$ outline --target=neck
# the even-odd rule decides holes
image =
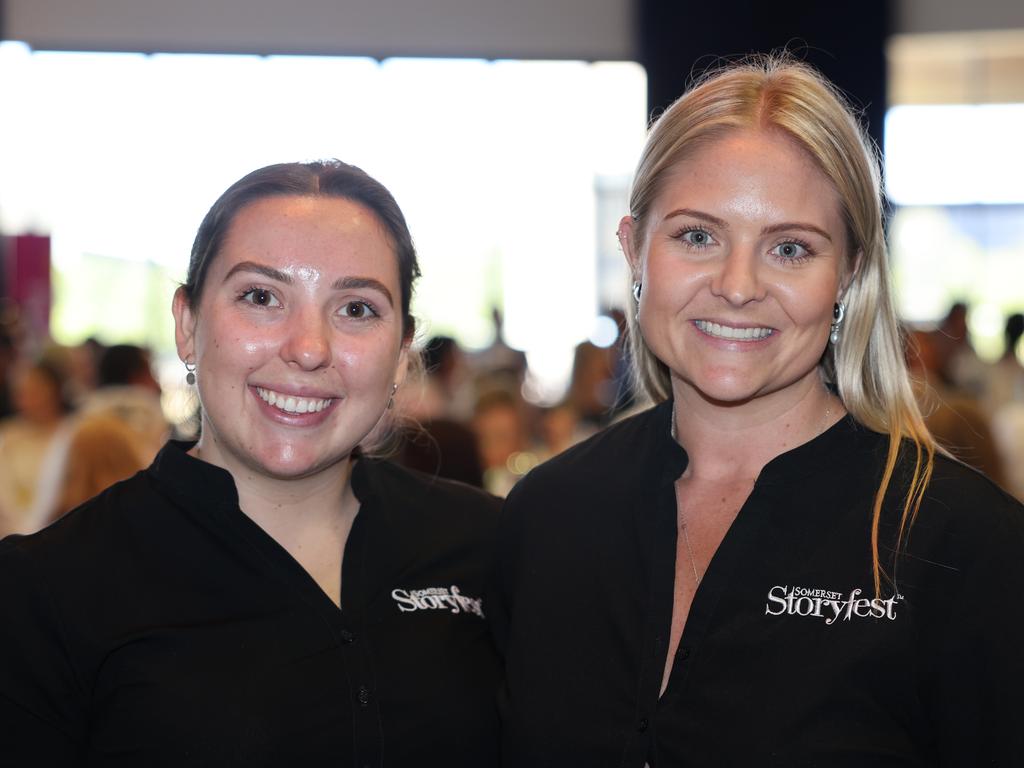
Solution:
[[[307,477],[288,479],[267,476],[246,465],[226,461],[215,451],[204,452],[203,439],[189,452],[193,456],[222,467],[231,474],[236,486],[242,511],[281,544],[288,548],[288,542],[304,536],[350,524],[358,509],[358,502],[351,487],[351,477],[354,460],[351,456],[334,465]]]
[[[687,451],[689,463],[683,477],[715,481],[754,480],[766,464],[777,456],[815,438],[847,413],[840,400],[829,392],[816,375],[783,390],[738,403],[726,403],[709,401],[684,382],[673,379],[674,419],[677,440]]]

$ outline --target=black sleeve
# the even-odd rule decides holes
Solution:
[[[0,727],[4,735],[0,742],[0,766],[46,765],[58,767],[84,765],[79,746],[84,738],[83,695],[68,655],[63,628],[47,591],[34,574],[26,556],[9,540],[0,543],[0,606],[3,610],[0,625]]]
[[[938,765],[962,768],[968,766],[1024,766],[1024,585],[1024,508],[1007,504],[995,516],[979,515],[979,520],[967,523],[978,528],[975,536],[968,534],[971,548],[978,547],[966,564],[957,589],[935,598],[947,603],[948,619],[941,637],[931,639],[939,653],[927,671],[933,678],[926,687],[926,703],[932,711]]]

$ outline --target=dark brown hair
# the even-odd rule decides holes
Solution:
[[[306,163],[284,163],[267,166],[251,172],[230,186],[212,206],[200,225],[192,248],[186,281],[182,289],[191,307],[197,308],[208,270],[219,253],[232,221],[246,205],[265,198],[289,196],[342,198],[361,204],[374,213],[389,235],[398,263],[403,329],[406,338],[411,338],[416,327],[410,309],[414,282],[420,275],[416,253],[406,221],[394,198],[385,187],[358,167],[335,160],[322,160]]]

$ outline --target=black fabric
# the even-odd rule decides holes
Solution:
[[[845,418],[821,436],[778,457],[765,467],[703,577],[689,614],[666,692],[659,698],[671,621],[676,544],[676,507],[673,482],[687,466],[687,455],[670,436],[670,402],[609,429],[533,471],[510,493],[503,517],[492,623],[506,658],[507,679],[501,698],[504,768],[556,766],[681,768],[685,766],[1024,766],[1024,620],[1024,509],[984,477],[950,459],[940,458],[904,555],[892,555],[908,462],[898,465],[897,487],[884,510],[881,534],[883,558],[898,588],[884,583],[881,599],[874,601],[869,540],[873,500],[884,466],[888,439]]]
[[[498,662],[479,605],[497,521],[497,500],[472,489],[365,458],[355,464],[352,483],[361,505],[345,549],[340,610],[292,557],[241,511],[230,474],[187,455],[183,444],[169,443],[149,469],[117,485],[39,534],[0,542],[0,765],[181,766],[458,766],[477,768],[496,765]]]

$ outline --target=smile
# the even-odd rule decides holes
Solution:
[[[695,325],[702,332],[712,337],[726,339],[744,341],[754,341],[766,338],[773,334],[774,330],[766,327],[736,328],[704,320],[695,320]]]
[[[305,398],[287,395],[259,387],[255,387],[257,392],[262,400],[272,406],[289,413],[303,413],[320,412],[331,403],[332,399]]]

